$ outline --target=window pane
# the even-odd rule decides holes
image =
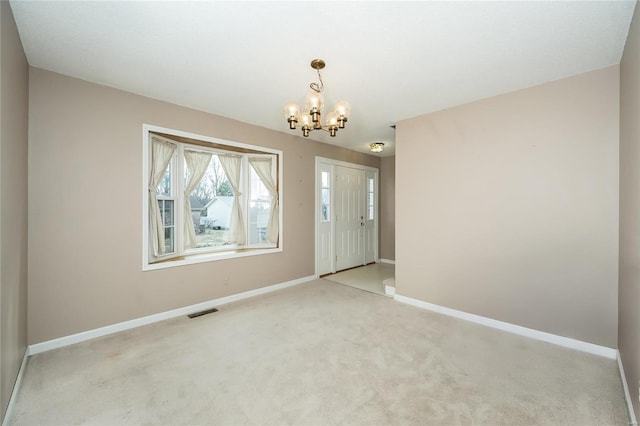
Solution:
[[[161,211],[163,219],[163,223],[165,227],[174,225],[174,200],[159,200],[159,203],[161,203]]]
[[[220,196],[214,196],[213,199],[204,206],[201,212],[194,212],[192,207],[192,218],[194,221],[196,236],[196,248],[202,248],[228,245],[230,218],[231,209],[235,198],[234,196]]]
[[[321,180],[323,189],[324,188],[328,188],[329,186],[329,173],[325,171],[324,170],[321,174]]]
[[[158,204],[159,206],[162,219],[162,223],[164,228],[165,246],[165,254],[175,253],[175,217],[174,208],[175,204],[173,200],[158,200]]]
[[[266,239],[266,233],[270,212],[271,196],[254,169],[250,167],[250,177],[249,216],[249,244],[265,244],[269,242]]]
[[[165,254],[173,253],[175,250],[175,242],[174,227],[168,227],[166,228],[165,229]]]
[[[322,197],[322,216],[321,221],[326,222],[330,220],[330,190],[326,188],[323,188],[321,193]]]
[[[171,196],[171,178],[174,160],[170,161],[166,171],[160,183],[156,189],[156,194],[162,196],[167,196],[167,197]]]
[[[249,244],[265,244],[269,242],[266,239],[266,233],[270,210],[270,201],[258,200],[260,201],[251,201],[249,207]]]
[[[367,203],[368,210],[367,215],[367,220],[374,220],[374,204],[375,206],[374,199],[375,194],[374,191],[374,179],[370,177],[367,181],[368,186]]]
[[[203,248],[220,246],[228,244],[230,217],[231,210],[234,200],[234,195],[217,155],[213,155],[206,172],[198,184],[190,194],[191,216],[196,236],[196,248]],[[185,182],[188,176],[187,168],[185,166]]]
[[[164,200],[160,199],[162,200],[158,200],[158,204],[160,211],[162,219],[163,226],[170,226],[174,225],[174,200]]]
[[[196,248],[202,248],[223,246],[229,244],[229,226],[231,219],[231,210],[235,197],[217,155],[212,155],[206,172],[199,183],[191,193],[189,200],[191,204],[191,219],[193,223],[193,228],[196,232]]]

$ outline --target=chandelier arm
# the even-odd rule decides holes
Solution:
[[[322,130],[328,133],[330,132],[328,128],[327,129],[326,125],[323,125],[319,128],[310,128],[310,131],[318,130]]]

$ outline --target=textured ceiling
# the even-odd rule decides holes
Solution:
[[[289,101],[301,103],[316,75],[309,65],[312,58],[323,58],[328,65],[322,73],[325,84],[325,113],[337,100],[349,100],[353,112],[346,127],[333,139],[323,132],[311,132],[311,138],[365,152],[370,141],[384,140],[388,147],[381,155],[393,155],[395,149],[394,132],[390,126],[396,121],[619,63],[636,1],[372,2],[242,2],[10,1],[30,65],[285,132],[290,132],[283,115],[283,105]]]

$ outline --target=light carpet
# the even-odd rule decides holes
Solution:
[[[150,424],[167,425],[237,425],[241,424],[288,425],[626,425],[628,420],[622,389],[615,361],[540,342],[423,310],[323,279],[221,307],[219,312],[194,319],[177,318],[33,356],[29,361],[9,425],[62,425],[79,424],[102,425]]]

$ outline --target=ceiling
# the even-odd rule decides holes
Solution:
[[[326,132],[312,131],[310,138],[364,152],[371,141],[383,141],[387,145],[382,157],[395,154],[395,132],[390,126],[400,120],[619,63],[636,1],[527,1],[371,2],[199,1],[189,2],[71,1],[10,1],[29,64],[37,67],[299,136],[301,130],[288,130],[282,107],[291,100],[302,104],[310,83],[316,81],[316,73],[310,66],[311,59],[323,58],[328,66],[322,71],[326,114],[337,100],[348,100],[353,110],[346,127],[332,139]]]

